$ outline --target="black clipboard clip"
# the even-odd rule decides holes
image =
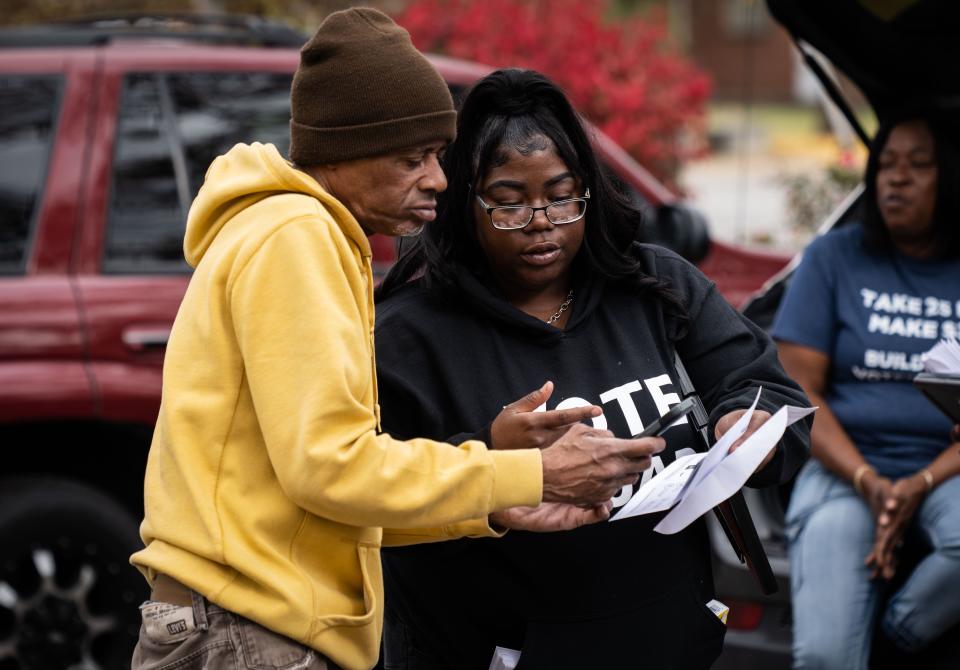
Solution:
[[[778,584],[741,491],[737,491],[732,497],[716,506],[713,510],[728,540],[741,563],[745,563],[758,582],[762,593],[768,595],[775,593],[779,590]],[[699,447],[698,451],[708,451],[710,447],[709,430],[709,416],[692,383],[678,354],[674,354],[674,365],[678,375],[678,382],[681,398],[694,400],[695,406],[689,416],[693,423],[694,432],[698,439]]]

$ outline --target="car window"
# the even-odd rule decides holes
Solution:
[[[239,142],[274,143],[285,156],[289,142],[289,96],[292,74],[207,72],[207,73],[133,73],[125,78],[120,105],[113,174],[113,184],[103,268],[107,273],[141,273],[190,272],[181,250],[187,214],[211,161]]]
[[[0,163],[0,274],[22,273],[25,268],[31,233],[41,200],[58,111],[61,85],[61,77],[54,75],[0,75],[0,155],[3,159]]]
[[[179,185],[174,165],[173,146],[175,139],[169,114],[163,112],[169,103],[162,90],[165,84],[161,76],[152,74],[133,74],[126,77],[122,88],[113,163],[113,175],[103,268],[105,272],[137,273],[141,272],[190,271],[183,258],[182,243],[187,205],[182,200],[181,191],[185,189],[185,175],[181,176]]]
[[[177,129],[184,151],[192,195],[198,191],[208,166],[216,157],[225,153],[238,142],[274,143],[282,155],[286,155],[289,147],[290,96],[292,75],[275,73],[230,73],[216,72],[173,74],[168,76],[169,86],[177,116]]]
[[[274,143],[284,156],[289,148],[289,97],[292,75],[287,73],[253,72],[180,72],[176,73],[132,73],[126,76],[122,86],[103,268],[104,272],[148,274],[190,272],[182,251],[186,214],[211,162],[239,142]],[[610,172],[636,206],[645,206],[642,196]],[[467,87],[451,85],[451,92],[458,104]]]

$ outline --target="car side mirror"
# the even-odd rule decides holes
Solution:
[[[648,241],[668,247],[692,263],[696,264],[703,260],[710,250],[711,242],[706,218],[700,211],[679,203],[661,205],[656,210],[656,215],[651,237]]]

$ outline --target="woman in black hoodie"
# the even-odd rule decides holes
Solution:
[[[511,414],[504,404],[550,379],[554,384],[547,409],[600,405],[605,412],[591,421],[621,437],[635,434],[678,401],[673,355],[678,352],[720,435],[751,403],[759,385],[765,388],[751,431],[782,404],[806,405],[806,398],[779,366],[773,345],[761,331],[730,307],[700,271],[667,249],[637,243],[640,215],[601,171],[581,123],[559,87],[531,71],[500,70],[479,81],[465,99],[458,121],[458,138],[444,157],[449,187],[440,197],[438,215],[389,275],[380,289],[376,340],[383,429],[399,437],[423,435],[455,441],[478,437],[497,449]],[[652,532],[662,513],[549,534],[514,532],[496,540],[465,540],[383,551],[387,598],[384,664],[387,669],[488,670],[496,646],[522,650],[519,669],[610,668],[708,668],[721,651],[725,625],[705,606],[714,596],[706,525],[701,519],[673,536]],[[750,483],[760,485],[786,481],[807,456],[808,426],[795,423]],[[683,423],[666,432],[667,446],[632,491],[629,487],[613,500],[615,509],[680,453],[695,447],[694,431]]]

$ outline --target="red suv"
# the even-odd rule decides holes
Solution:
[[[284,153],[288,145],[289,88],[304,36],[281,26],[247,18],[200,19],[186,16],[50,25],[0,32],[0,432],[4,466],[0,478],[0,669],[126,668],[139,624],[137,606],[144,597],[144,582],[126,561],[137,546],[145,460],[160,399],[164,345],[191,273],[181,254],[186,213],[212,159],[238,142],[274,142]],[[651,213],[649,234],[698,262],[736,305],[787,262],[785,257],[750,253],[708,240],[704,222],[610,140],[596,132],[596,145],[605,164]],[[436,56],[432,60],[456,94],[490,69]],[[374,240],[375,268],[382,273],[396,257],[392,240]]]

